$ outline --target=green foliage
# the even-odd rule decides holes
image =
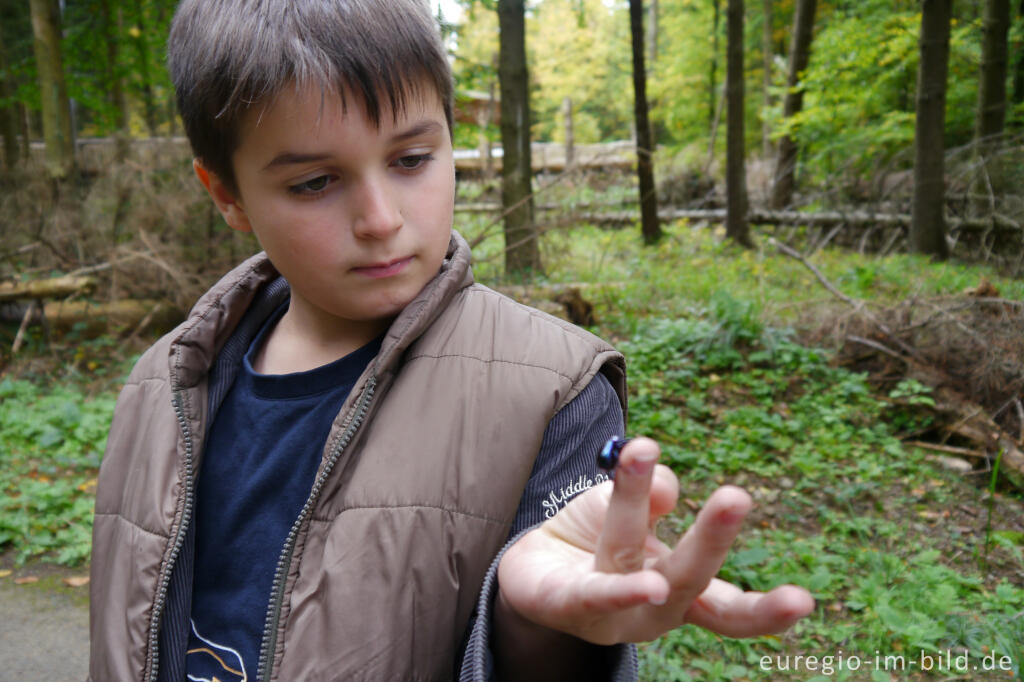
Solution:
[[[5,379],[0,382],[0,535],[0,550],[13,549],[19,562],[41,555],[62,564],[79,564],[88,557],[90,548],[95,477],[105,444],[114,402],[111,396],[89,398],[76,389],[55,385],[45,390],[30,382]]]
[[[533,7],[527,12],[527,49],[531,83],[532,137],[535,141],[564,141],[563,99],[569,96],[573,102],[574,139],[578,144],[628,138],[632,119],[631,60],[628,17],[624,3],[610,3],[599,0],[584,0],[579,2],[545,2]],[[454,64],[456,82],[459,90],[485,93],[497,83],[496,61],[498,50],[497,18],[493,8],[481,3],[473,3],[456,29],[458,47]],[[470,124],[464,126],[471,134],[456,130],[457,139],[462,146],[476,147],[479,128]],[[498,139],[497,126],[487,131],[491,139]]]
[[[562,107],[564,98],[569,97],[573,102],[574,139],[578,143],[591,143],[615,139],[628,139],[633,116],[632,97],[632,69],[628,15],[624,3],[607,3],[600,0],[587,0],[578,2],[548,2],[541,4],[529,22],[527,39],[531,56],[533,140],[564,141],[565,124]]]
[[[799,85],[805,91],[804,110],[787,123],[777,113],[773,114],[780,122],[775,134],[793,134],[803,150],[809,179],[816,182],[841,171],[851,179],[891,167],[902,168],[910,167],[914,128],[920,9],[912,4],[901,7],[885,0],[870,0],[831,14],[820,26],[813,43],[811,61]],[[973,133],[978,64],[980,60],[980,24],[955,20],[951,35],[946,124],[948,148],[969,142]]]
[[[774,523],[748,529],[720,572],[722,577],[752,590],[767,590],[784,582],[806,586],[826,609],[796,627],[784,650],[820,656],[840,650],[869,659],[876,653],[967,651],[978,660],[993,648],[1019,662],[1024,652],[1023,627],[1004,628],[1005,618],[1024,597],[1024,590],[1002,582],[991,593],[980,577],[943,563],[939,539],[921,535],[906,543],[911,526],[892,513],[909,499],[901,481],[932,479],[936,474],[923,459],[907,454],[881,417],[887,404],[873,395],[864,378],[829,365],[827,353],[794,344],[789,335],[763,327],[749,305],[719,294],[705,314],[693,318],[645,321],[622,349],[631,363],[631,431],[651,435],[661,442],[664,459],[684,477],[688,495],[695,498],[724,481],[754,478],[753,495],[773,508]],[[724,639],[694,628],[681,628],[643,649],[644,675],[652,679],[698,679],[775,678],[757,662],[781,648],[774,637],[748,641]],[[931,401],[928,389],[908,380],[895,387],[891,395],[913,404]],[[786,529],[787,520],[800,530]]]

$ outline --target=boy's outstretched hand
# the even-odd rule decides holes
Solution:
[[[678,495],[678,481],[669,468],[657,464],[659,446],[648,438],[631,439],[621,453],[614,484],[608,482],[582,493],[551,519],[521,538],[505,552],[498,569],[499,591],[495,627],[500,640],[506,634],[521,642],[543,635],[541,628],[559,631],[596,644],[647,641],[688,622],[730,637],[756,636],[782,631],[813,610],[815,602],[806,590],[788,584],[765,593],[747,592],[715,577],[753,502],[744,490],[726,485],[713,493],[675,549],[665,546],[652,532],[656,520],[674,509]]]

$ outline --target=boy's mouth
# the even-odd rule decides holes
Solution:
[[[364,266],[354,267],[353,271],[361,275],[373,278],[384,278],[396,275],[403,271],[412,261],[414,257],[410,256],[385,262],[376,263]]]

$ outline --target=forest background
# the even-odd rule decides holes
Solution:
[[[759,507],[722,574],[751,589],[792,581],[810,588],[820,604],[813,617],[784,636],[737,642],[683,627],[641,651],[646,679],[1019,677],[1024,651],[1024,518],[1021,512],[1024,369],[1021,315],[1024,206],[1024,2],[951,1],[663,0],[548,0],[526,3],[466,0],[451,17],[438,10],[456,74],[460,165],[456,227],[473,242],[478,280],[593,328],[622,347],[630,362],[631,431],[656,435],[683,481],[684,501],[659,530],[668,541],[686,528],[704,495],[724,481],[750,488]],[[194,179],[163,61],[173,0],[7,0],[0,4],[0,319],[0,580],[46,576],[50,562],[69,567],[73,579],[88,561],[93,487],[116,391],[140,349],[175,322],[216,278],[257,246],[224,226]],[[922,89],[922,26],[937,15],[946,55],[940,98]],[[999,126],[981,122],[994,105],[984,76],[1001,58]],[[506,90],[517,73],[502,56],[514,41],[524,47],[523,93]],[[650,124],[638,125],[634,76],[639,50]],[[938,149],[938,185],[921,182],[922,152]],[[502,129],[517,96],[532,122],[528,129]],[[810,28],[802,68],[794,68],[801,7]],[[939,137],[921,147],[921,116],[939,113]],[[523,143],[532,155],[517,185],[508,177]],[[655,203],[656,233],[640,218],[643,199]],[[651,189],[633,174],[647,159],[657,184]],[[922,231],[939,234],[939,250],[914,237]],[[779,177],[789,170],[794,187],[780,199]],[[523,34],[513,41],[509,20],[520,19]],[[780,162],[787,144],[797,161]],[[1001,34],[1003,56],[990,43]]]

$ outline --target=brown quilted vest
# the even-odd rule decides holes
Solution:
[[[624,366],[621,356],[607,344],[584,331],[473,284],[466,243],[456,234],[441,272],[392,324],[378,356],[357,383],[332,427],[311,497],[296,525],[289,562],[273,601],[276,618],[265,665],[274,680],[386,679],[448,680],[486,569],[506,538],[548,421],[600,371],[608,376],[624,404]],[[258,288],[278,275],[264,256],[257,256],[236,269],[199,301],[187,322],[156,344],[139,362],[120,395],[100,475],[96,504],[91,589],[92,680],[156,679],[158,624],[172,569],[191,510],[191,494],[206,431],[207,372]]]

